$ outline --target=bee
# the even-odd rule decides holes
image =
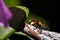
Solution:
[[[40,21],[39,20],[31,19],[29,22],[29,24],[37,28],[34,28],[40,33],[42,33],[42,29],[47,28],[45,25],[46,24],[44,24]]]

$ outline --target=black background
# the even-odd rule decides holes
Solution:
[[[59,1],[57,0],[58,1],[54,0],[22,0],[23,7],[24,6],[25,6],[29,8],[31,12],[39,16],[41,16],[48,20],[50,24],[50,27],[51,31],[60,32],[60,28],[58,27],[60,27],[59,20],[59,12],[60,14],[59,9]]]

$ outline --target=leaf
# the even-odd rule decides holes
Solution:
[[[10,27],[6,28],[0,27],[0,40],[4,40],[12,35],[15,31],[14,29]]]
[[[21,0],[4,0],[6,4],[8,7],[17,6],[21,6],[22,4],[21,5]]]
[[[15,6],[18,8],[22,9],[24,12],[25,10],[26,16],[27,19],[29,14],[29,9],[27,7],[21,6]]]
[[[15,32],[15,34],[22,35],[23,35],[31,39],[31,40],[35,40],[26,34],[22,32]]]

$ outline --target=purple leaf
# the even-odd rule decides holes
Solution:
[[[9,20],[11,19],[12,15],[10,11],[6,5],[5,4],[3,0],[0,0],[0,23],[4,23],[2,24],[6,27],[9,26]]]

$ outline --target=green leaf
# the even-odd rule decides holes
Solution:
[[[29,9],[27,7],[21,6],[15,6],[18,8],[22,9],[24,12],[25,10],[26,16],[27,19],[29,14]]]
[[[21,5],[21,0],[4,0],[4,1],[8,7],[17,6],[21,6],[22,4]]]
[[[15,32],[15,34],[22,35],[23,35],[31,39],[31,40],[35,40],[26,34],[22,32]]]
[[[15,30],[14,29],[10,27],[6,28],[0,27],[0,40],[4,40],[9,37],[13,34],[14,34]]]

